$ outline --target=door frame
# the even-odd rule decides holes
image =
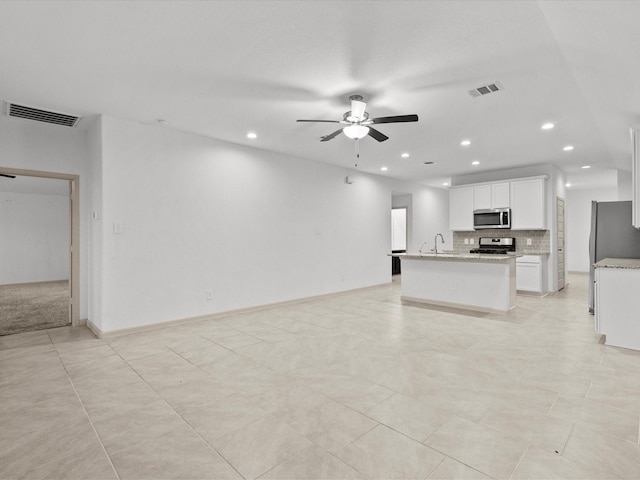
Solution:
[[[565,198],[557,196],[556,199],[556,243],[557,243],[556,248],[557,254],[556,258],[557,272],[556,281],[558,282],[557,291],[564,289],[567,283],[566,257],[566,202]],[[560,243],[560,226],[562,222],[562,245]],[[562,221],[560,219],[559,212],[560,204],[562,204]],[[562,274],[563,282],[561,286],[559,281],[561,272]],[[562,263],[561,265],[560,259],[562,256]],[[560,270],[562,265],[562,272]]]
[[[0,173],[13,175],[65,180],[69,180],[70,190],[69,196],[70,204],[70,235],[69,242],[70,264],[70,279],[69,312],[71,326],[80,326],[80,321],[79,315],[80,309],[80,302],[79,287],[80,271],[79,264],[80,254],[79,231],[79,175],[68,174],[52,172],[0,167]]]

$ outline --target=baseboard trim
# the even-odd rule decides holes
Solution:
[[[259,311],[282,306],[294,305],[313,300],[336,297],[353,293],[355,292],[378,288],[381,286],[388,285],[393,282],[385,283],[336,292],[271,303],[219,312],[197,316],[182,318],[118,329],[104,331],[89,320],[86,320],[87,327],[99,338],[107,338],[153,330],[196,322],[206,320],[214,320],[218,318],[234,315]]]
[[[515,306],[511,307],[507,310],[494,309],[488,307],[473,305],[455,303],[453,302],[439,301],[428,299],[429,300],[416,297],[401,296],[401,300],[404,302],[409,302],[448,308],[484,313],[504,314],[516,307]]]

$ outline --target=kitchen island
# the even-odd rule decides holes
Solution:
[[[403,300],[450,307],[462,308],[485,312],[505,312],[515,307],[516,291],[516,258],[520,255],[462,254],[433,253],[429,254],[399,254],[402,264],[401,290]]]

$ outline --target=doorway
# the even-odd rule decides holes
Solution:
[[[393,254],[406,253],[407,247],[407,207],[392,207],[391,224],[391,249]],[[396,256],[392,256],[392,275],[396,275],[401,273],[401,266],[400,258]]]
[[[0,279],[0,336],[68,325],[79,325],[79,176],[73,175],[0,167],[0,194],[2,201],[0,212],[5,226],[0,239],[3,268]]]
[[[563,198],[557,197],[557,260],[558,282],[558,291],[564,289],[565,285],[565,201]]]

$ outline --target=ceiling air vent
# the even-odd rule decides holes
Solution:
[[[469,91],[468,93],[473,97],[477,97],[500,91],[504,89],[500,83],[496,82],[491,84],[485,85]]]
[[[5,102],[5,115],[12,117],[22,118],[46,123],[70,127],[75,127],[80,119],[81,117],[71,115],[62,113],[49,111],[28,106],[21,105],[9,102]]]

